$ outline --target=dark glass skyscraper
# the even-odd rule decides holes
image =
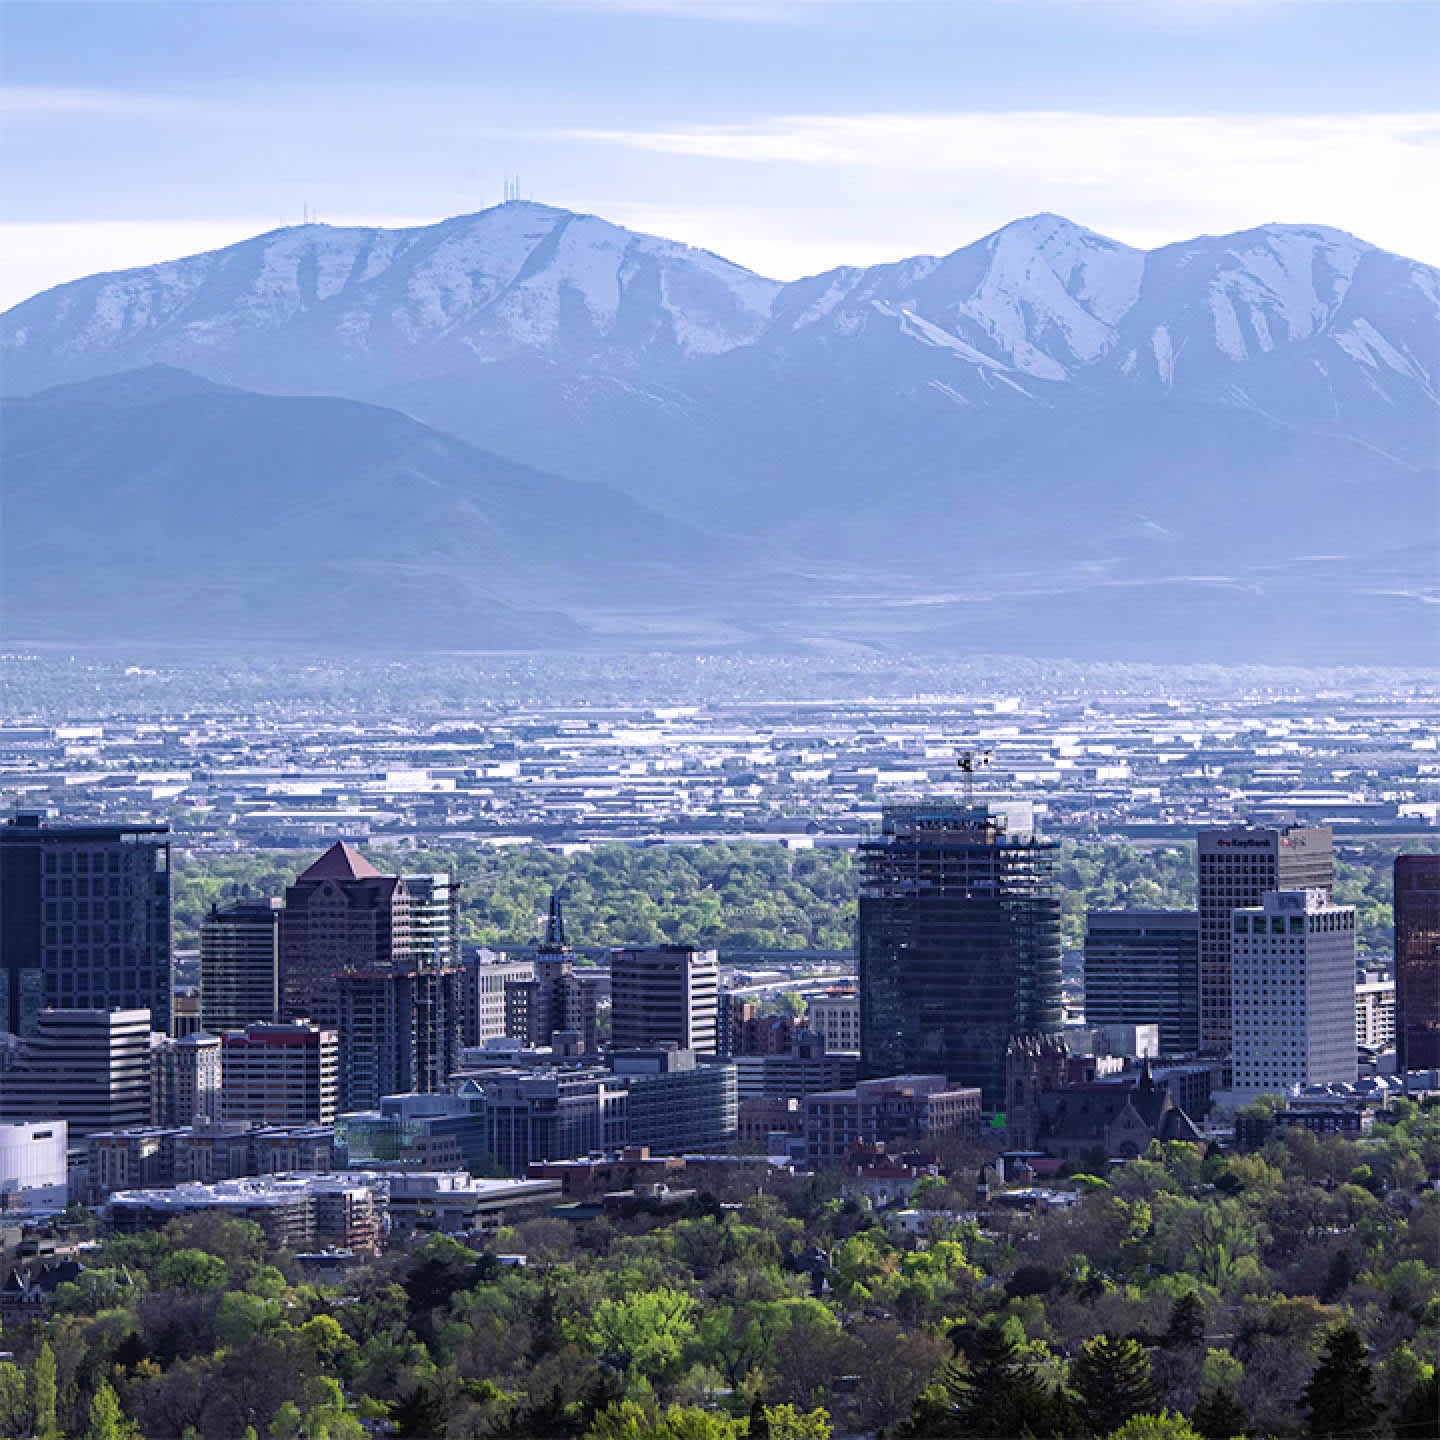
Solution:
[[[868,1077],[907,1073],[944,1073],[953,1084],[979,1087],[988,1108],[1003,1107],[1005,1054],[1011,1036],[1057,1032],[1062,1026],[1060,903],[1051,878],[1056,843],[1038,839],[1002,809],[916,805],[886,809],[880,838],[862,842],[858,934],[862,1068]]]
[[[1440,854],[1397,855],[1394,867],[1394,910],[1396,998],[1396,1040],[1399,1063],[1403,1069],[1440,1069]]]
[[[0,826],[0,1030],[31,1036],[41,1009],[150,1010],[153,1028],[168,1032],[171,1016],[172,972],[170,843],[167,825],[48,824],[39,814],[22,814]]]

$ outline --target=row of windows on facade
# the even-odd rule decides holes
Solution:
[[[1301,916],[1269,916],[1238,913],[1234,916],[1234,933],[1239,934],[1270,935],[1277,936],[1354,930],[1354,912],[1339,911],[1317,915]]]

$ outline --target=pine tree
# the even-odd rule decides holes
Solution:
[[[1320,1361],[1302,1397],[1302,1402],[1308,1414],[1308,1433],[1315,1437],[1353,1437],[1367,1435],[1375,1430],[1381,1410],[1374,1397],[1374,1378],[1365,1344],[1353,1327],[1344,1325],[1332,1332],[1327,1341]]]
[[[1166,1332],[1161,1343],[1167,1348],[1202,1348],[1205,1343],[1205,1309],[1202,1299],[1193,1291],[1188,1291],[1174,1303]]]
[[[1081,1419],[1091,1435],[1106,1436],[1118,1429],[1133,1415],[1153,1410],[1157,1403],[1148,1352],[1140,1342],[1106,1334],[1089,1341],[1070,1365],[1071,1386],[1077,1394]]]
[[[1194,1426],[1206,1440],[1228,1440],[1243,1434],[1248,1418],[1245,1409],[1229,1391],[1224,1389],[1210,1389],[1202,1393],[1192,1411],[1191,1419]]]

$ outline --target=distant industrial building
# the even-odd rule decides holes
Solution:
[[[862,1069],[866,1076],[943,1073],[953,1087],[980,1088],[988,1108],[1003,1107],[1006,1049],[1012,1035],[1050,1033],[1060,1029],[1060,902],[1051,877],[1056,844],[1032,835],[1027,809],[937,804],[886,808],[880,837],[861,842],[858,932]]]
[[[201,1024],[213,1034],[242,1029],[251,1024],[272,1022],[277,1018],[279,1001],[279,921],[282,904],[278,899],[242,900],[222,907],[213,906],[201,925],[200,941],[201,979]]]
[[[1291,1087],[1357,1080],[1355,1033],[1355,908],[1331,903],[1328,889],[1271,891],[1258,906],[1235,909],[1232,919],[1233,1088],[1242,1096],[1285,1092]]]
[[[1171,1055],[1196,1052],[1200,1047],[1199,1000],[1199,916],[1191,911],[1136,910],[1132,911],[1091,911],[1087,916],[1084,952],[1085,1017],[1088,1026],[1157,1024],[1162,1052]]]
[[[0,826],[0,1030],[27,1036],[35,1033],[41,1010],[148,1010],[156,1029],[170,1029],[172,980],[170,834],[168,825],[67,825],[47,823],[39,813],[22,813]]]
[[[1397,1054],[1399,1071],[1440,1069],[1440,854],[1397,855],[1394,866],[1394,913]]]
[[[612,1043],[616,1049],[638,1049],[665,1043],[701,1054],[715,1055],[718,983],[718,960],[715,950],[703,951],[679,944],[647,948],[617,949],[611,955]]]
[[[1200,991],[1200,1040],[1203,1048],[1220,1053],[1231,1049],[1231,985],[1232,915],[1237,909],[1259,905],[1267,893],[1283,890],[1323,889],[1329,891],[1333,883],[1333,840],[1330,828],[1289,825],[1283,828],[1235,827],[1198,831],[1198,884]]]

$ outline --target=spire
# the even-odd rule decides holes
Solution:
[[[1154,1089],[1154,1081],[1149,1054],[1142,1058],[1142,1068],[1138,1088],[1142,1090],[1149,1091]]]
[[[549,909],[543,945],[546,950],[565,950],[566,945],[562,907],[558,894],[552,892],[549,902]]]

